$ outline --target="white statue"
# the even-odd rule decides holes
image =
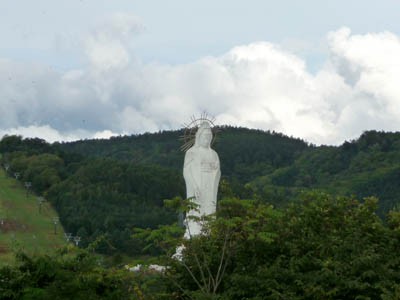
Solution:
[[[187,213],[187,217],[192,216],[196,216],[209,215],[215,213],[216,209],[216,205],[218,186],[221,174],[220,169],[220,163],[217,153],[210,147],[212,139],[212,132],[209,122],[203,121],[196,132],[194,145],[186,151],[184,162],[183,174],[186,184],[187,198],[193,198],[195,203],[199,206],[197,209],[198,211],[192,210]],[[186,217],[185,223],[186,227],[185,238],[192,236],[197,235],[201,232],[201,224]]]

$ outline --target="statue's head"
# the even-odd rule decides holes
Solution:
[[[205,148],[206,148],[210,147],[212,139],[212,133],[210,125],[207,121],[203,121],[200,125],[196,133],[195,141],[195,145],[198,146]]]

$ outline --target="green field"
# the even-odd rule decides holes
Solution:
[[[63,227],[58,223],[55,229],[53,219],[57,214],[48,202],[43,202],[40,213],[39,210],[39,204],[38,197],[31,193],[27,194],[22,182],[18,181],[11,177],[6,175],[2,168],[0,171],[0,265],[9,264],[13,262],[14,258],[14,252],[21,249],[31,254],[52,252],[53,250],[66,245]]]

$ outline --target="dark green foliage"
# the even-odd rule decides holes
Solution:
[[[290,138],[281,134],[241,128],[223,127],[220,130],[215,148],[221,159],[221,166],[222,174],[230,179],[236,178],[243,184],[253,179],[254,177],[269,173],[275,168],[289,165],[304,151],[309,148],[303,140]]]
[[[10,166],[9,175],[19,171],[22,184],[26,181],[32,182],[32,190],[47,197],[55,206],[67,231],[75,234],[79,231],[85,237],[81,245],[86,245],[101,236],[107,241],[99,245],[99,250],[106,253],[114,252],[137,253],[142,246],[141,242],[129,239],[132,227],[152,228],[175,221],[178,216],[161,206],[164,199],[184,195],[182,168],[184,153],[179,150],[182,131],[169,131],[135,136],[114,137],[109,140],[88,140],[69,143],[56,143],[51,145],[39,139],[23,139],[17,136],[6,136],[0,141],[1,162]],[[366,132],[358,139],[339,146],[311,146],[300,140],[287,137],[280,134],[242,128],[220,127],[214,147],[220,156],[223,178],[221,182],[219,195],[244,198],[266,200],[278,207],[284,207],[306,190],[318,189],[334,194],[360,197],[375,196],[381,200],[378,211],[382,217],[392,208],[398,206],[400,191],[400,134],[371,131]]]
[[[17,172],[20,174],[19,179],[23,182],[31,182],[33,191],[39,193],[43,193],[53,185],[59,183],[65,175],[65,170],[64,161],[58,156],[54,154],[48,153],[29,154],[28,152],[16,151],[17,152],[6,153],[3,155],[2,160],[3,164],[9,164],[9,174],[12,175]]]
[[[12,135],[11,136],[5,135],[2,139],[0,145],[0,153],[20,151],[26,152],[30,154],[37,154],[51,151],[51,145],[44,140],[39,138],[27,138],[23,139],[22,136],[18,136]]]
[[[33,191],[46,197],[56,208],[65,231],[81,237],[81,246],[85,246],[100,237],[104,237],[103,242],[99,244],[96,250],[105,253],[122,252],[128,254],[139,254],[142,246],[140,241],[131,240],[132,227],[154,228],[161,224],[166,224],[176,221],[177,216],[173,211],[165,209],[162,204],[164,199],[183,194],[184,185],[182,176],[176,171],[155,165],[139,165],[132,163],[100,158],[83,160],[79,157],[61,152],[47,145],[46,149],[51,149],[48,153],[32,153],[28,151],[30,140],[24,146],[25,140],[16,137],[18,151],[11,151],[11,146],[6,148],[12,152],[7,152],[2,155],[2,164],[9,166],[8,173],[11,177],[18,172],[21,183],[31,182]],[[5,140],[7,146],[10,138],[6,136]]]
[[[274,168],[289,165],[303,151],[308,148],[307,144],[299,139],[290,138],[278,133],[225,126],[218,128],[217,138],[214,147],[221,159],[221,166],[222,174],[229,178],[236,178],[243,182],[249,181],[256,176],[268,173]],[[183,152],[179,150],[181,145],[180,138],[183,134],[182,130],[177,131],[165,131],[157,133],[118,137],[114,137],[108,140],[88,140],[59,144],[60,150],[70,153],[77,153],[88,156],[110,157],[124,161],[130,161],[139,164],[156,164],[178,170],[182,170]]]
[[[139,254],[140,244],[130,238],[132,227],[154,228],[158,225],[170,223],[176,220],[176,215],[162,207],[162,200],[177,195],[182,194],[183,184],[180,177],[174,172],[157,166],[137,166],[108,159],[99,159],[90,161],[83,165],[72,175],[66,180],[51,187],[47,192],[47,196],[59,213],[62,224],[69,232],[78,232],[82,236],[84,245],[94,240],[99,236],[105,234],[109,239],[108,247],[103,246],[101,250],[108,253],[117,250],[130,254]]]
[[[134,290],[135,280],[133,274],[123,270],[106,269],[98,265],[98,258],[85,251],[73,249],[65,249],[53,256],[42,256],[30,257],[23,253],[19,253],[17,257],[17,262],[15,266],[8,266],[0,268],[0,299],[7,300],[34,299],[41,300],[84,299],[82,300],[111,299],[117,300],[128,299],[136,299]]]
[[[252,180],[248,185],[262,198],[269,198],[275,205],[295,198],[303,191],[309,189],[317,189],[326,191],[330,193],[345,195],[355,195],[361,198],[374,195],[380,199],[379,214],[383,216],[398,203],[400,194],[399,174],[400,166],[400,133],[388,133],[373,131],[367,131],[357,140],[346,142],[339,147],[327,146],[313,147],[302,152],[291,165],[274,169],[271,173]]]
[[[163,200],[177,196],[184,196],[184,184],[182,176],[182,166],[184,153],[179,150],[182,131],[171,131],[127,137],[119,137],[108,140],[95,140],[51,145],[40,139],[23,139],[18,136],[6,136],[1,140],[2,164],[8,164],[10,177],[16,172],[20,173],[20,182],[31,182],[33,191],[44,196],[55,206],[65,230],[82,237],[81,245],[85,246],[100,237],[105,237],[105,242],[99,244],[97,250],[106,253],[123,252],[136,255],[142,247],[141,241],[130,239],[131,227],[154,228],[160,225],[176,221],[177,215],[163,207]],[[253,191],[242,184],[257,176],[271,172],[275,167],[289,165],[307,146],[303,141],[289,138],[279,134],[238,128],[223,127],[218,134],[217,142],[215,146],[221,157],[222,171],[230,184],[232,193],[247,197],[252,196]]]
[[[310,191],[284,209],[277,209],[260,201],[229,198],[220,201],[216,217],[205,217],[204,234],[186,240],[182,239],[182,229],[174,225],[166,225],[154,230],[138,230],[136,236],[149,245],[159,247],[164,250],[164,256],[159,257],[160,264],[168,267],[162,273],[145,269],[139,273],[128,272],[124,269],[105,269],[100,262],[99,257],[73,247],[61,250],[57,255],[30,257],[20,253],[17,265],[0,268],[0,299],[185,299],[342,299],[381,299],[385,300],[400,299],[400,259],[398,255],[400,244],[400,212],[391,211],[385,223],[375,213],[378,203],[375,198],[366,198],[361,202],[351,197],[338,197]],[[171,254],[175,252],[176,245],[185,245],[182,260],[171,259]],[[177,198],[167,202],[177,208],[188,202]]]
[[[318,189],[345,195],[355,194],[359,197],[374,195],[381,199],[379,212],[382,216],[391,208],[397,205],[400,185],[394,184],[396,176],[391,170],[400,168],[400,134],[374,131],[368,131],[362,134],[359,139],[347,142],[340,146],[310,146],[300,140],[287,137],[280,134],[242,128],[221,127],[214,146],[220,157],[223,177],[229,182],[233,193],[243,198],[252,197],[255,192],[260,198],[268,199],[276,205],[280,206],[295,198],[305,189]],[[68,153],[77,153],[94,156],[110,156],[122,161],[134,161],[138,163],[154,163],[181,171],[183,156],[179,151],[179,136],[183,134],[182,130],[134,136],[117,137],[110,140],[97,140],[60,144],[58,148]]]
[[[216,219],[210,219],[204,235],[180,242],[186,246],[182,261],[169,259],[166,280],[170,280],[170,292],[180,295],[180,299],[397,299],[400,295],[400,260],[397,251],[400,245],[400,216],[398,212],[392,212],[386,226],[375,213],[378,201],[374,198],[368,198],[361,202],[349,197],[333,197],[326,194],[313,192],[302,195],[302,199],[285,209],[276,210],[271,206],[252,201],[246,201],[235,199],[227,199],[221,202]]]

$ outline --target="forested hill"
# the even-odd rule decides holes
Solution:
[[[224,126],[217,128],[215,143],[213,147],[218,153],[220,157],[222,173],[227,177],[237,179],[241,182],[247,182],[276,168],[289,165],[305,150],[309,148],[308,144],[302,140],[288,137],[279,133]],[[106,157],[118,160],[133,162],[137,164],[155,164],[177,170],[182,170],[184,153],[179,149],[182,145],[181,137],[185,134],[182,129],[177,131],[166,131],[155,133],[147,133],[139,135],[116,137],[104,140],[85,140],[68,143],[57,144],[62,151],[70,153],[77,153],[84,156],[95,157]]]
[[[301,140],[288,137],[278,133],[242,128],[220,127],[214,147],[220,156],[223,177],[227,178],[235,192],[243,196],[249,196],[248,191],[244,191],[244,185],[257,193],[259,197],[279,205],[293,199],[297,198],[298,194],[307,189],[318,189],[337,194],[354,195],[360,198],[373,195],[380,199],[379,211],[382,215],[400,202],[400,133],[369,131],[363,133],[358,139],[344,142],[341,146],[312,146]],[[132,161],[143,164],[150,163],[172,168],[179,171],[182,169],[183,154],[179,149],[181,144],[179,138],[183,135],[183,131],[167,131],[151,134],[111,138],[110,140],[91,140],[60,144],[62,150],[71,153],[77,153],[87,156],[103,156],[125,161]]]
[[[100,237],[105,237],[108,242],[100,247],[102,252],[122,252],[130,254],[139,254],[142,245],[131,238],[133,227],[155,228],[159,225],[177,221],[177,214],[163,207],[163,200],[185,195],[182,168],[184,153],[180,151],[182,130],[132,136],[116,137],[106,140],[87,140],[70,143],[59,143],[49,144],[39,139],[23,139],[17,136],[5,136],[0,142],[1,164],[8,167],[9,177],[18,172],[22,181],[32,182],[32,190],[46,197],[55,208],[66,231],[82,237],[82,245],[86,245]],[[288,137],[278,133],[230,127],[220,127],[214,147],[220,156],[223,177],[219,197],[236,195],[241,198],[254,198],[280,206],[297,199],[304,190],[317,189],[338,195],[377,196],[380,200],[379,208],[382,216],[389,210],[397,206],[400,200],[400,133],[389,133],[373,131],[364,132],[359,139],[337,146],[312,146],[301,140]]]
[[[71,143],[59,143],[49,144],[39,138],[23,139],[18,136],[4,136],[0,143],[1,162],[3,167],[7,166],[7,172],[10,177],[19,172],[21,182],[32,182],[32,190],[48,199],[59,213],[61,223],[67,231],[82,237],[81,245],[85,246],[99,238],[105,238],[107,243],[100,245],[98,250],[107,253],[123,252],[129,254],[139,254],[142,248],[141,241],[136,241],[131,238],[133,227],[155,228],[159,225],[177,221],[176,213],[163,207],[163,200],[185,195],[182,168],[184,153],[180,151],[182,130],[133,136],[117,137],[107,140],[88,140]],[[280,134],[240,128],[223,127],[219,129],[215,145],[221,159],[223,178],[237,195],[243,195],[246,191],[251,197],[251,191],[244,189],[245,183],[259,176],[268,174],[277,168],[291,165],[299,155],[310,147],[303,141],[287,137]]]
[[[307,189],[317,189],[326,191],[333,194],[350,196],[354,195],[360,198],[371,196],[379,197],[379,211],[382,216],[389,210],[397,206],[400,202],[400,133],[366,131],[357,140],[346,142],[339,147],[327,146],[313,147],[304,152],[289,166],[275,169],[272,173],[253,180],[250,185],[264,198],[276,203],[286,200],[297,198],[298,194]]]

